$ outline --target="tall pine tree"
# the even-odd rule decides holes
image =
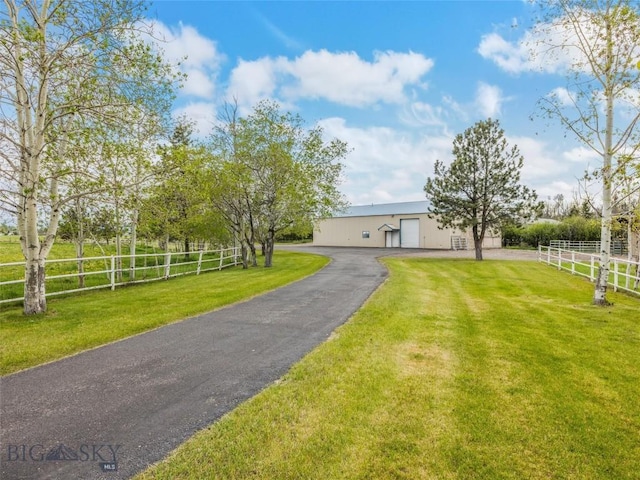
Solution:
[[[430,201],[429,213],[438,218],[442,228],[453,227],[465,230],[472,228],[476,260],[482,260],[482,246],[485,235],[488,231],[496,231],[506,222],[520,221],[534,215],[539,207],[536,201],[536,193],[525,186],[519,184],[523,160],[517,146],[509,147],[497,120],[488,119],[477,123],[462,134],[457,135],[453,143],[454,159],[448,169],[441,160],[436,161],[434,177],[428,179],[424,189],[427,197]]]

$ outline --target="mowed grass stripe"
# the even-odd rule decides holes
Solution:
[[[7,374],[124,338],[240,301],[282,286],[314,273],[328,263],[328,258],[315,255],[281,251],[276,251],[274,259],[274,267],[266,269],[261,267],[244,270],[238,267],[151,283],[119,288],[115,291],[96,291],[48,300],[48,312],[43,315],[25,317],[18,306],[0,308],[0,374]]]
[[[431,478],[435,479],[502,478],[636,478],[640,467],[640,300],[611,293],[615,306],[607,309],[591,306],[592,284],[534,262],[517,262],[387,258],[383,260],[391,271],[387,281],[349,322],[337,330],[333,337],[294,366],[284,378],[198,435],[139,478],[275,478]]]

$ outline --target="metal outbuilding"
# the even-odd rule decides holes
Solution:
[[[440,229],[437,219],[429,217],[427,213],[429,202],[425,201],[353,206],[333,217],[319,221],[314,227],[314,245],[323,246],[386,247],[438,249],[462,249],[473,248],[473,241],[471,233],[452,228]],[[485,237],[483,248],[501,248],[501,240],[499,236]]]

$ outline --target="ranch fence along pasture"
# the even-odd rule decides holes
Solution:
[[[599,255],[595,254],[560,248],[543,246],[539,246],[538,251],[538,257],[539,261],[554,266],[559,270],[569,271],[571,274],[583,276],[594,282],[598,273]],[[614,291],[620,290],[640,296],[640,263],[616,257],[612,257],[608,283],[612,286]]]
[[[550,247],[586,253],[596,253],[600,251],[600,241],[583,241],[561,240],[550,240],[549,244]],[[627,253],[627,245],[626,241],[616,240],[611,240],[611,255],[623,255]]]
[[[113,290],[119,286],[160,280],[183,275],[200,273],[238,265],[239,251],[238,246],[213,250],[203,250],[192,252],[166,252],[147,254],[99,256],[79,258],[55,259],[46,261],[46,297],[96,289],[109,288]],[[25,262],[0,263],[0,304],[22,301],[24,288],[24,272]]]

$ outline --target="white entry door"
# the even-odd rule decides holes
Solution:
[[[400,219],[400,246],[403,248],[419,248],[419,219]]]
[[[400,232],[397,230],[392,230],[394,231],[389,231],[385,232],[385,246],[395,248],[400,246],[400,240],[399,242]]]

